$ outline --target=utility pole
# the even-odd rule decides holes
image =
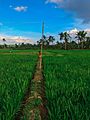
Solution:
[[[43,42],[44,38],[43,39],[44,35],[44,21],[42,24],[42,37],[41,48],[41,55],[42,53]]]
[[[42,50],[43,46],[44,34],[44,21],[42,24],[42,34],[41,43],[40,50],[41,48],[40,53],[40,57],[39,55],[40,61],[40,70],[42,67]]]

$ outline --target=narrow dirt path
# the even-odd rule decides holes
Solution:
[[[24,102],[22,104],[22,108],[21,106],[20,112],[18,116],[15,120],[25,120],[23,119],[28,120],[47,120],[47,115],[48,117],[47,111],[45,107],[46,103],[45,94],[45,89],[43,77],[42,70],[42,57],[41,59],[39,58],[38,57],[37,66],[36,64],[36,69],[33,79],[31,81],[30,85],[30,89],[28,90],[28,94],[26,94]]]

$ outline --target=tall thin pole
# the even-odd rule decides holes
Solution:
[[[44,34],[44,21],[42,24],[42,38],[41,45],[41,49],[40,62],[40,70],[42,67],[42,50],[43,46]]]
[[[42,24],[42,38],[44,34],[44,21]]]
[[[43,41],[44,37],[43,39],[44,33],[44,21],[42,24],[42,37],[41,48],[41,55],[42,53]]]

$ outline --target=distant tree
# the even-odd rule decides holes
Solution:
[[[40,41],[37,41],[37,45],[40,45]]]
[[[44,34],[43,37],[38,41],[37,42],[38,45],[43,44],[41,45],[45,45],[47,43],[46,40],[46,36]]]
[[[5,38],[2,39],[4,43],[4,48],[6,48],[8,46],[5,44],[6,40]]]
[[[77,43],[75,41],[71,41],[73,42],[70,42],[70,45],[72,49],[77,49],[78,47]]]
[[[44,34],[43,38],[42,38],[38,41],[37,42],[38,45],[43,44],[41,45],[48,46],[49,46],[51,42],[52,44],[55,40],[54,36],[52,36],[46,37]]]
[[[62,32],[58,35],[60,36],[60,40],[64,40],[65,42],[65,50],[67,50],[67,45],[68,41],[71,37],[70,36],[67,32]]]
[[[25,44],[23,43],[21,43],[20,47],[23,48],[25,47]]]
[[[55,43],[58,45],[61,43],[58,41]]]
[[[15,48],[18,48],[18,46],[19,45],[15,44]]]
[[[54,36],[49,36],[48,38],[48,42],[49,44],[54,42],[55,40]]]
[[[4,44],[4,48],[7,48],[7,44]]]
[[[81,47],[83,50],[84,46],[84,42],[87,34],[88,33],[84,31],[80,31],[76,33],[76,37],[74,37],[78,39],[78,49],[79,47],[79,41],[81,43]]]
[[[4,41],[2,42],[6,42],[6,39],[5,38],[1,39]]]
[[[86,48],[89,48],[90,50],[90,37],[86,37]]]
[[[58,34],[60,37],[61,42],[64,37],[64,33],[62,32]]]
[[[55,48],[62,49],[63,49],[63,43],[59,42],[60,41],[57,41],[55,46],[57,47]]]
[[[46,36],[44,34],[41,39],[38,41],[37,40],[37,44],[40,48],[41,47],[42,50],[42,47],[47,45],[47,43]]]

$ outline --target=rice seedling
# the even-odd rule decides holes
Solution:
[[[33,75],[36,62],[37,58],[37,56],[23,55],[17,55],[13,54],[11,55],[0,55],[0,120],[14,120],[14,117],[18,110],[20,106],[22,100],[26,91],[27,91],[28,87],[29,83],[30,85],[30,80],[31,80]]]
[[[43,58],[43,62],[44,66],[43,71],[45,79],[46,91],[47,104],[48,114],[49,112],[48,120],[90,120],[90,51],[64,51],[66,52],[62,51],[54,51],[55,52],[61,54],[63,54],[63,56],[44,56]],[[53,53],[53,51],[50,52]]]

